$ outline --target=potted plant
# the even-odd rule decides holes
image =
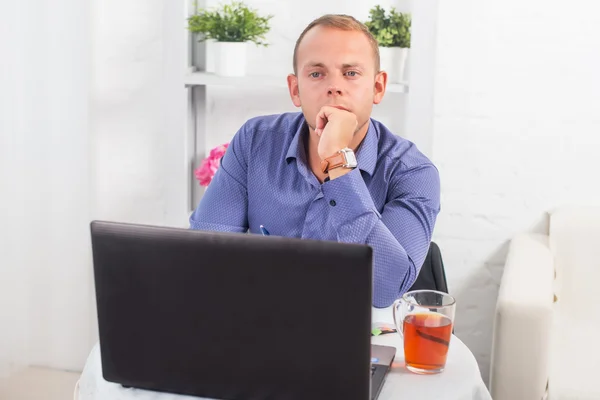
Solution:
[[[365,24],[378,42],[381,62],[381,69],[388,73],[388,82],[396,83],[404,81],[404,70],[410,46],[411,38],[411,14],[399,13],[392,7],[390,13],[386,15],[386,11],[381,6],[376,6],[369,11],[369,20]]]
[[[188,18],[188,28],[191,32],[200,34],[199,42],[214,40],[215,59],[214,66],[216,74],[223,76],[244,76],[246,71],[246,59],[247,43],[252,42],[259,46],[267,46],[265,36],[270,30],[269,21],[273,16],[260,16],[256,11],[249,8],[242,2],[235,1],[230,4],[223,5],[219,8],[214,10],[201,9]]]

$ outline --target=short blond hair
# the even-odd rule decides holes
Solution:
[[[380,58],[378,42],[368,29],[366,25],[351,16],[342,14],[326,14],[312,21],[302,32],[296,42],[293,55],[293,64],[294,74],[297,74],[297,50],[302,40],[308,31],[317,26],[321,26],[340,29],[347,31],[358,31],[364,33],[371,45],[375,61],[375,73],[379,72],[380,66]]]

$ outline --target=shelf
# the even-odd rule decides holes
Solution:
[[[230,86],[235,87],[278,87],[287,88],[286,77],[255,76],[233,77],[223,77],[211,73],[199,72],[194,72],[186,74],[184,81],[186,87],[210,85]],[[403,83],[396,83],[392,84],[388,84],[386,92],[399,93],[408,93],[409,88],[407,84]]]

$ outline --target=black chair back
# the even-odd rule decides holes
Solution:
[[[419,290],[426,289],[435,290],[447,293],[449,293],[448,290],[445,272],[440,250],[437,244],[431,241],[429,250],[423,265],[417,278],[410,290]]]

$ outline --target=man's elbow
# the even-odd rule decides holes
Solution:
[[[391,306],[394,302],[394,301],[400,297],[400,294],[398,285],[391,285],[388,283],[379,287],[375,286],[374,294],[373,299],[373,306],[376,308],[385,308]]]
[[[409,291],[416,280],[417,272],[412,262],[409,263],[409,268],[401,281],[392,282],[388,281],[384,282],[375,282],[373,301],[373,306],[376,308],[385,308],[390,306],[407,291]]]
[[[373,307],[378,308],[386,308],[392,305],[396,299],[395,295],[394,297],[387,298],[383,299],[379,298],[374,298],[373,301]]]

